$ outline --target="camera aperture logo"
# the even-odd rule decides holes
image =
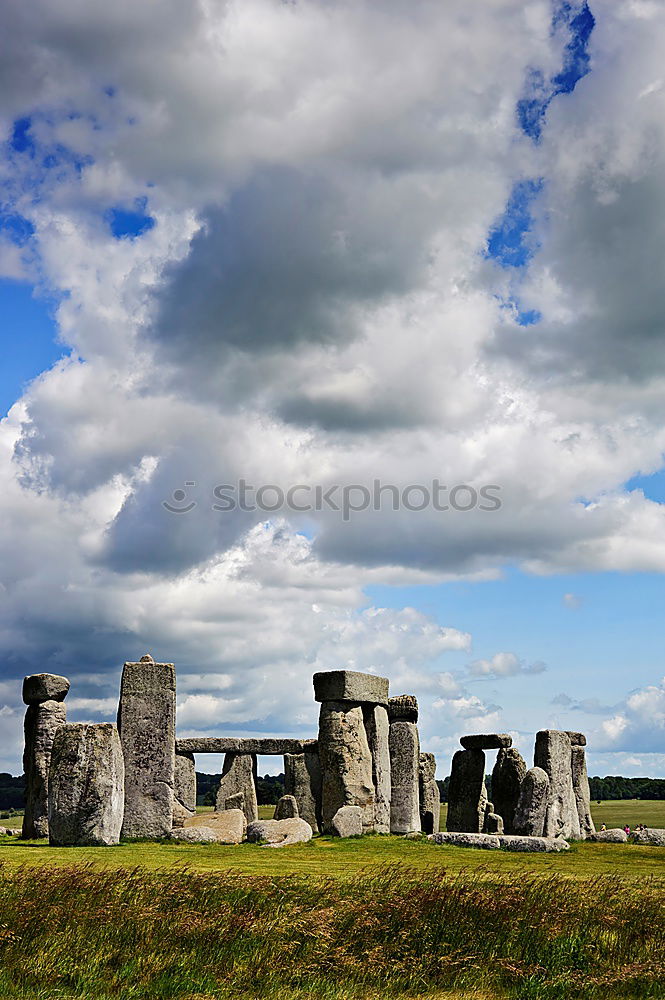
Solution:
[[[354,515],[369,511],[380,512],[387,509],[415,513],[426,511],[466,513],[471,511],[495,512],[501,509],[501,486],[497,484],[485,484],[478,486],[464,483],[448,486],[437,479],[428,484],[411,484],[399,486],[374,479],[371,484],[295,484],[285,488],[276,484],[251,485],[244,479],[240,479],[234,484],[218,484],[211,490],[209,509],[223,513],[234,512],[291,513],[302,514],[328,511],[340,514],[343,521],[348,522]],[[162,506],[171,514],[188,514],[200,504],[189,491],[197,486],[196,480],[190,480],[174,490],[169,501],[162,501]]]

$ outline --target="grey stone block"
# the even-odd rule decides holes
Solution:
[[[504,822],[502,816],[492,811],[488,811],[485,816],[484,829],[484,833],[491,834],[502,835],[504,832]]]
[[[587,839],[592,842],[625,843],[628,841],[628,836],[624,829],[618,828],[613,828],[602,831],[597,831],[589,835]]]
[[[519,799],[521,786],[527,770],[526,764],[520,753],[514,748],[501,748],[498,753],[496,761],[492,774],[492,792],[494,803],[494,812],[499,814],[503,819],[503,823],[506,834],[513,834],[514,817]]]
[[[52,701],[60,702],[64,700],[70,688],[70,682],[66,677],[47,673],[26,676],[23,681],[22,696],[25,703],[29,705]]]
[[[546,772],[540,767],[534,767],[527,771],[520,789],[520,795],[513,819],[513,829],[516,834],[539,837],[543,835],[549,795],[549,778]]]
[[[227,753],[224,760],[220,785],[216,797],[216,811],[224,811],[230,807],[229,799],[239,794],[243,794],[244,812],[248,824],[258,819],[258,808],[255,783],[256,771],[256,757],[248,754]]]
[[[375,813],[375,798],[373,780],[373,763],[364,723],[362,706],[343,702],[323,702],[320,710],[318,743],[322,774],[322,823],[324,832],[332,833],[332,821],[337,810],[346,805],[360,806],[363,810],[363,830],[368,833],[374,829]]]
[[[587,741],[584,733],[573,731],[566,731],[571,743],[571,746],[579,746],[583,747],[587,745]]]
[[[585,749],[584,745],[576,744],[571,747],[571,763],[573,788],[581,838],[585,839],[595,832],[595,827],[591,812],[590,797],[590,790],[587,772]]]
[[[71,724],[58,727],[53,743],[49,776],[49,841],[52,846],[109,846],[118,844],[123,820],[124,763],[117,727],[110,724]]]
[[[499,837],[501,849],[516,852],[543,853],[558,853],[569,850],[569,844],[562,838],[554,838],[504,835]]]
[[[25,806],[22,830],[22,835],[25,839],[42,838],[48,836],[48,780],[54,736],[58,729],[66,723],[66,707],[62,702],[46,701],[29,705],[25,715],[24,726],[25,741],[24,745],[23,766],[25,777]]]
[[[315,698],[316,702],[324,702],[331,701],[336,702],[345,701],[357,703],[367,702],[386,705],[388,701],[388,691],[389,683],[388,679],[377,675],[348,670],[337,670],[315,673],[313,679]]]
[[[276,805],[273,818],[276,820],[299,818],[298,806],[295,797],[287,794],[281,797],[278,801]]]
[[[257,755],[273,755],[298,754],[306,752],[318,752],[317,741],[313,739],[297,739],[268,737],[254,738],[212,737],[198,737],[200,738],[180,739],[176,740],[176,752],[181,753],[192,753],[196,754],[211,753],[219,754],[234,753]]]
[[[420,831],[419,773],[420,755],[419,735],[415,723],[404,721],[395,721],[390,723],[389,736],[389,743],[391,770],[391,804],[390,833],[402,835]]]
[[[332,821],[332,831],[333,835],[343,838],[356,837],[361,836],[363,832],[363,813],[359,806],[344,806],[337,811]]]
[[[388,713],[384,705],[363,705],[363,717],[370,751],[372,758],[372,775],[375,797],[374,820],[374,832],[379,833],[390,833],[391,797],[391,768],[389,744],[389,728]]]
[[[500,841],[498,836],[490,835],[482,833],[462,832],[448,831],[431,835],[428,839],[437,844],[450,844],[456,846],[498,850],[500,847]]]
[[[184,825],[184,830],[193,829],[199,830],[202,828],[210,830],[214,833],[217,842],[228,844],[240,844],[244,838],[247,828],[246,820],[243,811],[234,807],[220,812],[201,813],[187,820]]]
[[[293,795],[297,802],[299,816],[307,821],[315,833],[321,831],[322,779],[321,766],[318,751],[299,754],[284,754],[285,783],[285,793]]]
[[[440,824],[440,792],[435,778],[436,766],[436,760],[433,753],[420,753],[419,760],[419,800],[421,831],[427,834],[438,833]]]
[[[281,820],[270,820],[256,821],[248,825],[247,832],[247,840],[254,843],[265,842],[266,846],[279,848],[309,841],[313,834],[312,828],[301,817]]]
[[[174,797],[188,812],[196,812],[196,794],[197,790],[196,781],[195,760],[193,754],[186,754],[176,753],[175,760],[174,783]]]
[[[633,835],[637,843],[653,846],[665,847],[665,829],[653,828],[648,828]]]
[[[483,831],[487,799],[484,781],[485,767],[485,753],[479,749],[457,750],[453,757],[449,787],[448,799],[447,830],[451,832],[465,832],[479,834]]]
[[[512,737],[508,734],[475,734],[461,737],[460,742],[463,748],[471,750],[478,750],[508,748],[512,746]]]
[[[407,694],[391,697],[388,702],[388,713],[389,721],[406,721],[418,723],[419,712],[417,700],[414,695]]]
[[[571,742],[567,732],[552,730],[545,730],[537,733],[535,747],[534,764],[547,772],[549,779],[548,803],[543,834],[547,836],[558,836],[575,839],[580,839],[580,825],[573,786]]]
[[[125,764],[125,804],[122,837],[127,838],[155,838],[168,836],[172,828],[175,770],[175,669],[173,663],[157,663],[148,655],[137,662],[126,662],[123,669],[118,716],[118,725]]]

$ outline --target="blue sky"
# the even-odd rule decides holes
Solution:
[[[150,649],[180,664],[182,731],[308,730],[315,723],[306,680],[314,665],[380,669],[417,691],[423,706],[423,739],[445,765],[463,728],[507,727],[525,749],[540,726],[581,727],[596,735],[592,772],[665,774],[662,599],[665,414],[661,414],[661,282],[641,261],[660,253],[658,128],[658,18],[614,13],[607,4],[558,3],[531,16],[510,0],[467,21],[462,6],[438,13],[398,3],[394,20],[370,8],[345,17],[314,1],[296,13],[258,0],[230,30],[230,61],[218,52],[219,27],[162,0],[164,38],[135,10],[121,44],[103,17],[91,14],[85,52],[67,32],[65,10],[45,11],[40,51],[50,51],[58,80],[18,70],[4,122],[5,181],[0,218],[1,413],[21,399],[26,409],[3,422],[6,537],[0,537],[0,605],[8,768],[20,744],[20,711],[10,685],[37,661],[76,677],[72,718],[110,718],[120,661]],[[200,501],[192,517],[169,519],[161,502],[190,480],[200,492],[241,476],[264,482],[424,482],[441,473],[458,482],[500,482],[505,502],[499,517],[363,517],[348,526],[324,517],[301,523],[213,516]],[[420,72],[393,71],[407,35]],[[452,25],[469,34],[466,65],[452,46]],[[340,44],[320,49],[323,19]],[[374,102],[375,80],[394,97]],[[240,58],[251,38],[256,68]],[[293,709],[282,678],[299,691]],[[275,41],[265,53],[262,24]]]

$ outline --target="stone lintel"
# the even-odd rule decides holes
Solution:
[[[177,754],[191,753],[195,754],[206,753],[233,753],[263,755],[301,754],[307,752],[316,752],[318,748],[317,740],[313,739],[300,740],[296,739],[285,739],[268,737],[260,738],[204,737],[176,740],[176,750]]]
[[[339,701],[347,701],[357,703],[369,703],[387,705],[389,683],[388,679],[377,675],[349,670],[337,670],[315,673],[313,677],[314,691],[314,697],[317,702]]]
[[[465,749],[495,749],[508,748],[512,746],[512,736],[500,733],[498,734],[486,734],[470,735],[461,737],[460,742]]]
[[[584,733],[571,731],[566,731],[570,739],[571,746],[579,746],[583,747],[587,745],[586,737]]]

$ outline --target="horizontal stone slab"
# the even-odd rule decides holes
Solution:
[[[436,844],[443,845],[448,844],[461,847],[469,847],[483,849],[499,849],[517,852],[561,852],[569,849],[569,844],[561,838],[554,838],[508,835],[493,835],[481,833],[461,832],[442,832],[435,834],[429,835],[428,840]]]
[[[334,701],[366,702],[385,705],[388,703],[389,679],[372,674],[348,670],[337,670],[315,673],[313,679],[315,700],[319,702]]]
[[[588,835],[587,839],[592,842],[621,843],[626,843],[628,840],[628,836],[624,829],[620,828],[611,828],[604,830],[600,830]]]
[[[571,746],[586,746],[587,742],[586,737],[584,733],[571,731],[566,731],[570,739]]]
[[[436,844],[443,845],[448,844],[461,847],[468,847],[484,849],[500,849],[500,842],[498,836],[472,832],[461,832],[449,831],[429,835],[428,840]]]
[[[176,753],[180,754],[189,753],[238,753],[264,755],[301,754],[305,752],[316,752],[318,748],[318,743],[316,739],[285,739],[269,737],[261,738],[203,737],[197,738],[176,740]]]
[[[569,845],[567,841],[561,838],[512,835],[500,835],[499,838],[501,849],[516,852],[539,852],[556,853],[569,850]]]
[[[460,740],[461,745],[466,749],[495,749],[508,748],[512,746],[512,736],[500,733],[498,734],[482,734],[463,736]]]

